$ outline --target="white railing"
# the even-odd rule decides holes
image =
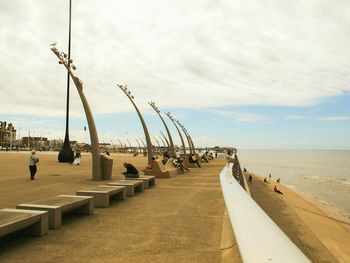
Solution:
[[[240,254],[244,263],[280,262],[283,263],[302,263],[311,262],[270,218],[244,190],[232,175],[232,162],[224,167],[220,175],[221,187],[234,234],[237,242]]]

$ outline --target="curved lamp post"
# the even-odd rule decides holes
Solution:
[[[132,150],[132,147],[130,142],[127,138],[127,141],[130,147],[130,150]]]
[[[139,147],[140,154],[141,152],[142,154],[142,149],[140,144],[138,140],[136,139],[138,138],[135,139]]]
[[[168,148],[170,147],[169,141],[168,140],[165,135],[162,131],[160,131],[161,135],[160,138],[164,137],[162,138],[164,139],[166,143]]]
[[[59,64],[63,64],[67,70],[74,83],[76,87],[82,102],[87,120],[89,129],[91,145],[92,161],[92,180],[97,181],[102,180],[101,173],[101,164],[100,157],[99,142],[96,128],[92,113],[84,93],[83,90],[83,84],[81,80],[76,76],[75,77],[74,70],[77,68],[72,64],[73,60],[68,58],[68,56],[64,52],[60,52],[54,45],[51,49],[55,55],[59,58]]]
[[[179,125],[186,137],[187,141],[189,145],[189,149],[191,156],[193,153],[193,151],[191,141],[188,135],[185,131],[183,127],[179,121],[180,120],[175,120],[178,125]]]
[[[118,141],[120,144],[120,146],[122,150],[123,153],[124,151],[124,147],[120,139],[118,139]]]
[[[195,148],[192,140],[191,137],[184,126],[178,121],[180,120],[176,120],[176,121],[182,129],[186,136],[189,144],[190,146],[190,150],[191,154],[195,154]]]
[[[158,135],[160,140],[161,140],[162,143],[164,148],[168,148],[169,150],[169,145],[167,145],[165,141],[163,139],[161,135],[160,136]]]
[[[147,148],[147,147],[142,138],[139,138],[144,148],[145,151]]]
[[[161,146],[157,138],[155,138],[157,137],[153,135],[154,138],[159,148],[160,151]]]
[[[176,124],[175,120],[171,114],[170,112],[166,112],[165,114],[167,115],[174,125],[178,132],[179,136],[181,140],[183,150],[184,154],[185,156],[186,154],[186,147],[184,141],[184,140],[180,131]]]
[[[156,106],[154,101],[148,102],[148,104],[153,108],[160,118],[162,122],[165,127],[169,140],[169,144],[170,146],[169,148],[171,156],[174,156],[175,154],[175,152],[172,137],[169,129],[166,123],[161,115],[159,108]]]
[[[147,146],[148,160],[148,164],[151,164],[153,155],[152,149],[152,145],[150,137],[148,132],[147,127],[141,114],[139,110],[133,100],[134,98],[134,97],[128,89],[126,84],[125,86],[118,84],[117,86],[122,90],[129,99],[133,105],[138,115],[142,125],[144,132],[146,140]]]
[[[196,154],[195,149],[195,147],[193,141],[186,128],[184,128],[184,129],[190,140],[192,146],[193,152],[193,154]]]

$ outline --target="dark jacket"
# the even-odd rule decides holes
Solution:
[[[133,174],[138,175],[138,171],[132,164],[128,163],[126,166],[126,172],[123,173],[125,174]]]

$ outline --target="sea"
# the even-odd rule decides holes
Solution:
[[[244,167],[251,172],[264,177],[268,177],[270,172],[273,180],[280,178],[282,183],[294,191],[309,199],[313,200],[332,211],[338,213],[350,222],[350,151],[346,150],[264,150],[238,150],[238,156],[242,169]]]

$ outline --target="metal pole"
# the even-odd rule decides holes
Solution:
[[[140,144],[138,140],[137,141],[137,137],[135,140],[136,140],[139,147],[139,149],[140,155],[142,152],[141,145]]]
[[[166,144],[162,137],[163,136],[159,136],[160,139],[163,144],[164,148],[169,148],[168,144],[167,146]]]
[[[128,89],[126,85],[125,86],[121,85],[117,85],[125,94],[133,105],[136,111],[141,122],[141,123],[144,133],[147,145],[148,164],[151,164],[153,155],[153,147],[148,130],[145,122],[141,114],[141,113],[133,100],[134,98],[134,97]]]
[[[70,85],[70,76],[68,71],[67,73],[67,88],[66,109],[66,126],[64,143],[60,152],[59,153],[58,158],[59,162],[70,163],[74,160],[74,155],[70,145],[69,134],[69,105]],[[69,0],[69,26],[68,47],[68,66],[70,65],[71,41],[71,18],[72,0]]]
[[[173,156],[175,155],[175,151],[171,134],[169,129],[160,112],[160,111],[157,106],[156,106],[154,101],[152,101],[148,103],[156,112],[160,118],[165,128],[169,138],[169,149],[171,156]]]
[[[184,141],[184,140],[180,131],[176,124],[176,122],[170,113],[171,112],[166,112],[168,113],[165,113],[169,118],[171,120],[175,127],[178,132],[179,136],[181,140],[183,151],[183,152],[186,157],[186,147]]]
[[[163,137],[166,143],[168,148],[170,147],[169,141],[168,140],[165,135],[162,131],[160,131],[161,135],[160,137],[164,136]]]

